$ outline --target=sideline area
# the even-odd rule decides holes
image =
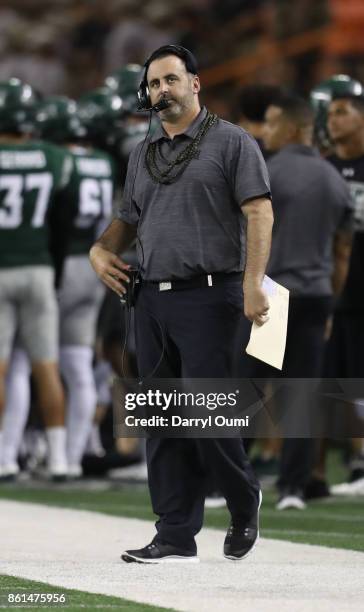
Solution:
[[[119,559],[123,548],[143,546],[151,540],[154,530],[152,522],[103,515],[98,513],[49,507],[41,505],[0,500],[1,573],[40,581],[64,587],[125,598],[131,600],[192,612],[234,612],[239,609],[255,612],[267,612],[278,608],[282,612],[350,612],[362,610],[364,595],[364,555],[358,552],[265,539],[261,539],[254,553],[242,562],[228,562],[221,555],[224,532],[205,528],[198,537],[200,565],[175,564],[146,566],[137,564],[125,564]]]

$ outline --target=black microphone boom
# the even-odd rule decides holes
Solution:
[[[151,110],[153,110],[158,113],[159,112],[169,107],[169,102],[167,99],[163,98],[158,103],[151,107]]]
[[[169,107],[169,102],[167,99],[163,98],[158,103],[150,107],[144,108],[146,107],[144,107],[137,109],[137,112],[154,111],[158,113],[159,112]]]

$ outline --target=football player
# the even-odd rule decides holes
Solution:
[[[72,156],[73,162],[70,180],[62,195],[63,201],[63,215],[59,222],[59,228],[63,238],[61,246],[62,256],[56,259],[64,259],[58,292],[60,313],[60,360],[61,372],[67,386],[67,446],[68,472],[71,477],[79,477],[82,473],[81,462],[90,432],[97,402],[95,383],[92,364],[96,330],[96,322],[104,290],[91,268],[88,257],[89,249],[111,216],[117,178],[115,161],[107,153],[95,148],[87,124],[82,119],[75,102],[63,97],[52,97],[41,104],[36,117],[36,128],[43,139],[56,143]],[[94,133],[101,139],[106,138],[107,130],[104,117],[99,115],[99,123],[93,122]],[[115,94],[112,101],[116,114],[121,102]]]
[[[50,476],[54,479],[63,479],[67,471],[64,418],[64,394],[58,370],[58,312],[54,286],[54,271],[49,250],[49,232],[48,217],[56,207],[57,193],[67,185],[72,167],[72,158],[65,150],[48,143],[29,140],[28,135],[38,98],[32,87],[15,78],[0,84],[0,301],[1,305],[0,324],[0,412],[3,411],[5,399],[5,377],[16,331],[31,363],[33,378],[45,426],[48,445],[48,467]],[[3,437],[0,433],[0,456]]]
[[[325,371],[326,376],[348,378],[364,378],[364,371],[362,355],[364,348],[364,308],[362,303],[361,288],[364,269],[364,89],[360,82],[347,75],[340,74],[323,81],[312,90],[310,97],[316,112],[315,130],[317,143],[329,162],[333,164],[349,184],[354,202],[354,235],[352,244],[341,245],[347,251],[342,253],[343,260],[350,256],[349,271],[344,289],[336,305],[331,332],[327,347],[327,355]],[[349,482],[333,486],[330,491],[335,494],[351,494],[364,493],[364,444],[361,438],[352,439],[352,458],[350,462],[350,473]],[[358,414],[364,417],[362,406],[363,400],[357,400],[356,407]],[[323,466],[318,471],[322,478]]]
[[[351,82],[351,86],[338,92],[334,88],[332,99],[328,107],[327,129],[333,148],[333,154],[327,158],[338,170],[349,184],[354,202],[354,235],[351,253],[349,272],[344,290],[336,307],[328,353],[336,359],[335,375],[350,378],[364,378],[363,352],[364,348],[364,308],[362,296],[362,281],[364,273],[364,89],[355,88]],[[332,487],[331,492],[335,494],[364,494],[364,440],[359,438],[352,441],[352,453],[349,482]],[[356,405],[358,415],[364,420],[364,400],[358,398]]]

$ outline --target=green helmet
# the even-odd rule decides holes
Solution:
[[[85,94],[78,100],[78,110],[80,118],[85,125],[93,142],[101,146],[107,145],[110,140],[115,130],[117,124],[124,117],[123,100],[115,93],[106,87],[102,87]]]
[[[125,122],[123,125],[120,125],[116,133],[119,153],[123,158],[128,159],[130,154],[139,142],[143,141],[149,131],[149,120],[143,120],[136,123],[129,123]]]
[[[62,143],[82,140],[87,137],[87,131],[78,114],[77,105],[75,101],[65,96],[50,96],[38,105],[35,120],[35,129],[36,133],[40,138],[57,143]]]
[[[124,111],[130,113],[134,113],[137,111],[138,105],[137,93],[141,82],[143,78],[144,68],[138,64],[128,64],[116,71],[105,79],[105,86],[119,95],[123,101]]]
[[[140,142],[144,141],[147,135],[150,131],[149,119],[144,117],[139,117],[136,122],[133,117],[131,122],[128,118],[124,121],[119,123],[114,133],[114,139],[112,153],[117,160],[121,179],[123,183],[125,180],[128,162],[130,154],[133,150]]]
[[[329,146],[329,136],[327,130],[327,113],[328,107],[331,101],[336,98],[353,97],[359,97],[363,96],[364,90],[360,82],[347,75],[341,74],[332,76],[328,79],[321,82],[310,92],[310,101],[315,113],[315,139],[318,144],[324,146]]]
[[[37,103],[40,99],[40,96],[32,86],[23,82],[16,78],[12,78],[7,81],[0,82],[0,133],[22,133],[31,132],[32,128],[33,113]]]

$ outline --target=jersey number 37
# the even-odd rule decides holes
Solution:
[[[50,196],[53,184],[53,176],[49,173],[32,173],[25,175],[4,175],[0,176],[0,193],[5,192],[0,201],[2,205],[0,209],[0,228],[7,229],[15,229],[23,223],[24,203],[31,191],[36,190],[34,210],[30,221],[31,227],[38,228],[43,226],[45,217],[49,204]]]

